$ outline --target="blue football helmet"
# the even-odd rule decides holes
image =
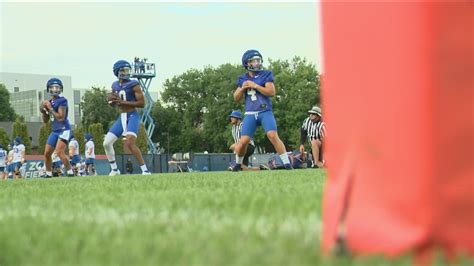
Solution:
[[[51,96],[57,96],[61,93],[63,92],[63,84],[61,80],[57,78],[52,78],[48,80],[46,85],[47,91]]]
[[[229,118],[232,118],[233,117],[238,119],[242,119],[242,116],[240,111],[238,110],[233,110],[229,116]]]
[[[0,145],[0,149],[3,149],[3,145],[1,143]]]
[[[131,67],[130,63],[125,60],[118,60],[113,66],[113,72],[115,76],[122,80],[126,80],[130,79],[131,75]]]
[[[14,145],[18,145],[21,144],[22,139],[20,138],[22,137],[18,136],[14,139]]]
[[[87,141],[92,140],[92,135],[90,133],[86,133],[85,136],[85,140]]]
[[[263,68],[263,57],[259,51],[255,50],[248,50],[243,54],[242,59],[242,64],[245,69],[250,71],[257,72],[262,70]]]

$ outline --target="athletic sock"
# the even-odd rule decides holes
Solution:
[[[115,171],[117,170],[117,165],[115,161],[111,161],[110,164],[112,170]]]
[[[279,155],[284,165],[285,164],[290,164],[290,161],[287,153],[283,153],[285,154],[281,154]]]

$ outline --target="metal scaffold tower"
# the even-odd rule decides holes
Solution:
[[[140,61],[136,59],[132,65],[133,69],[131,75],[132,78],[136,78],[140,84],[145,97],[146,102],[145,106],[142,110],[141,117],[141,122],[145,125],[145,129],[147,137],[147,141],[150,153],[154,154],[158,153],[156,147],[151,138],[155,127],[154,119],[151,116],[151,110],[153,106],[153,100],[150,95],[149,90],[150,85],[152,80],[156,75],[155,64],[146,62],[146,59]]]

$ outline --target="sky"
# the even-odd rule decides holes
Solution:
[[[167,3],[163,2],[104,2],[100,3],[84,2],[71,3],[59,2],[0,2],[0,72],[8,72],[72,76],[72,88],[87,88],[97,86],[109,88],[115,77],[112,72],[112,64],[121,58],[132,62],[135,56],[148,58],[148,62],[155,62],[158,76],[151,82],[151,91],[160,91],[165,80],[181,74],[192,68],[201,69],[209,65],[215,67],[227,63],[240,64],[242,54],[249,49],[258,49],[265,58],[289,60],[295,56],[304,57],[321,71],[321,50],[319,5],[315,2],[286,3],[280,2],[210,2],[206,3],[188,2]]]

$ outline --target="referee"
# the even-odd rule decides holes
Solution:
[[[304,146],[306,139],[311,146],[312,155],[313,159],[312,166],[314,168],[321,168],[324,166],[323,153],[323,140],[326,135],[326,128],[325,124],[322,120],[322,114],[321,110],[318,106],[314,106],[311,110],[308,111],[309,116],[305,119],[301,128],[300,147],[300,151],[303,155],[305,151]]]
[[[229,148],[231,150],[235,152],[235,146],[239,141],[241,135],[242,129],[242,116],[240,111],[238,110],[233,110],[229,116],[230,122],[232,125],[232,135],[234,142]],[[244,157],[242,164],[244,168],[248,168],[250,155],[251,156],[254,152],[255,148],[255,144],[253,139],[251,138],[245,154]]]

